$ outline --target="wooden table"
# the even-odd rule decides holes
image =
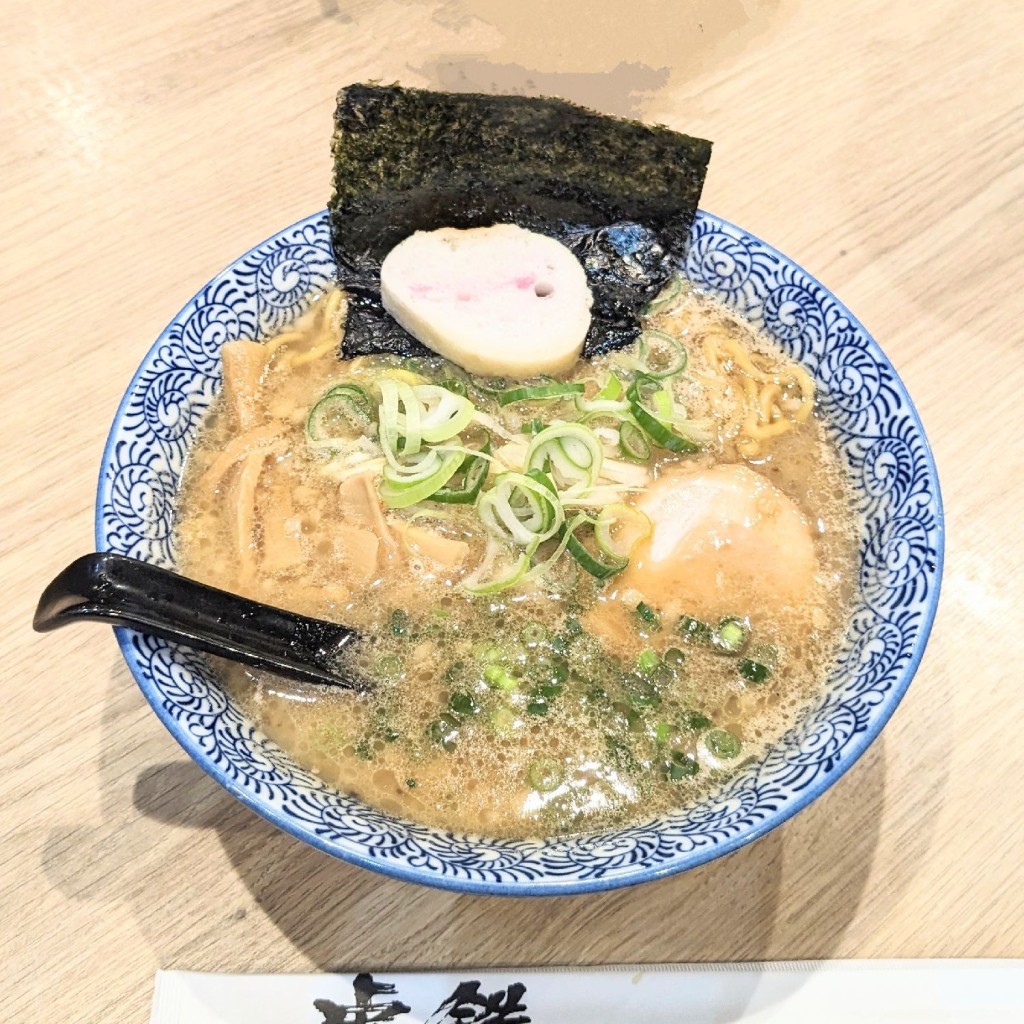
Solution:
[[[145,1021],[156,967],[228,971],[291,971],[361,965],[391,967],[784,958],[1024,955],[1024,697],[1022,488],[1024,269],[1024,10],[1018,2],[687,0],[626,4],[538,0],[284,0],[274,3],[180,0],[5,3],[0,58],[2,488],[4,703],[0,716],[4,845],[0,870],[0,998],[4,1020]],[[95,476],[108,424],[134,367],[168,318],[211,275],[259,239],[326,203],[333,92],[342,84],[368,77],[434,87],[555,93],[616,113],[637,115],[717,140],[703,205],[778,245],[845,299],[890,354],[918,405],[936,453],[945,493],[948,541],[943,603],[919,675],[885,733],[838,786],[787,825],[728,859],[656,884],[596,897],[514,901],[453,895],[399,883],[334,861],[282,834],[230,798],[187,759],[144,704],[108,631],[92,625],[41,639],[28,629],[35,598],[52,573],[91,547]]]

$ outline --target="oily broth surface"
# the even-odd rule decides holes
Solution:
[[[620,599],[614,579],[602,588],[583,573],[557,588],[471,599],[458,586],[464,570],[445,570],[401,544],[367,577],[353,579],[350,557],[333,535],[349,514],[322,454],[308,449],[303,431],[308,410],[333,382],[358,378],[368,364],[339,362],[332,353],[284,373],[272,363],[263,380],[260,407],[276,438],[259,473],[253,559],[240,559],[232,483],[210,488],[203,478],[237,431],[229,410],[214,405],[193,447],[180,494],[177,545],[180,570],[203,581],[302,613],[346,622],[369,637],[360,662],[377,680],[373,695],[362,696],[301,684],[219,661],[216,667],[226,686],[263,730],[295,759],[340,789],[382,809],[438,827],[512,837],[565,834],[630,823],[673,810],[712,791],[738,766],[762,757],[819,691],[843,635],[855,587],[857,522],[843,469],[822,425],[816,418],[766,444],[751,464],[791,498],[814,526],[819,567],[810,600],[794,609],[767,602],[747,608],[755,641],[778,647],[778,668],[769,680],[755,687],[739,678],[736,659],[681,640],[669,618],[658,632],[637,625],[634,647],[617,661],[593,637],[569,635],[567,620],[579,620],[595,602]],[[722,307],[694,293],[655,324],[685,341],[695,373],[707,370],[698,340],[705,330],[724,331],[754,352],[779,361],[779,351]],[[621,678],[641,649],[683,648],[687,663],[675,679],[660,688],[658,708],[635,708]],[[283,488],[293,497],[287,521],[303,552],[301,563],[281,571],[263,572],[259,555]],[[477,657],[489,645],[519,652],[507,668],[522,684],[512,696],[490,689],[480,675]],[[472,509],[452,506],[440,532],[470,544],[464,568],[473,569],[481,559],[485,541]],[[698,733],[683,727],[698,712],[742,740],[742,754],[726,762],[710,756]],[[545,700],[546,714],[535,714],[536,659],[542,655],[567,661],[571,672],[560,694]],[[453,694],[470,694],[479,711],[461,716],[456,739],[446,750],[427,731],[445,711]],[[697,757],[701,768],[694,777],[670,781],[661,772],[668,748]],[[721,441],[686,462],[702,466],[740,461],[731,442]],[[542,793],[527,781],[537,765],[562,772],[562,783]],[[529,648],[520,640],[523,629],[540,625],[556,648]],[[692,416],[708,413],[703,390],[695,382],[685,394]],[[396,608],[408,613],[406,632],[396,636],[389,628]],[[680,459],[661,451],[653,475]],[[538,414],[534,404],[508,410],[526,420]],[[572,377],[592,378],[596,365],[580,363]],[[670,739],[656,736],[658,722],[672,723]],[[388,514],[392,524],[409,520],[409,511]],[[559,407],[549,404],[540,414],[557,417]]]

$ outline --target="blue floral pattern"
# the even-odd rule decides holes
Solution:
[[[728,222],[702,212],[695,221],[685,272],[692,281],[771,334],[819,383],[820,403],[851,473],[865,524],[860,546],[862,594],[845,645],[821,699],[760,764],[750,766],[713,796],[678,814],[615,832],[574,839],[511,841],[453,834],[391,817],[329,788],[269,741],[223,693],[204,660],[186,648],[126,630],[116,631],[128,665],[157,714],[190,755],[230,791],[278,826],[333,855],[398,877],[462,891],[526,895],[593,891],[641,882],[701,864],[741,846],[781,823],[832,784],[875,738],[899,702],[920,660],[938,600],[943,548],[943,518],[936,471],[920,421],[895,371],[870,336],[828,291],[779,252]],[[104,454],[97,504],[97,546],[171,565],[173,501],[190,439],[220,385],[219,347],[230,339],[263,337],[280,329],[329,285],[334,275],[326,212],[293,225],[252,250],[203,288],[168,325],[142,363],[118,410]]]

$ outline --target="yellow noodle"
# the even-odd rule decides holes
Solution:
[[[331,351],[340,340],[336,335],[335,320],[341,308],[344,297],[343,292],[337,288],[333,288],[323,296],[317,305],[312,324],[301,330],[289,331],[268,343],[271,356],[280,348],[302,342],[308,343],[308,350],[299,354],[292,352],[285,353],[278,361],[277,368],[287,372],[299,366],[311,363]]]
[[[769,422],[776,418],[776,412],[782,413],[777,407],[778,400],[781,398],[782,390],[778,384],[771,383],[762,388],[758,396],[758,407],[762,420]]]
[[[328,336],[325,340],[321,342],[307,352],[292,357],[289,368],[293,368],[313,362],[335,349],[340,343],[340,336]]]
[[[736,448],[741,457],[749,459],[758,456],[761,452],[761,446],[759,442],[753,438],[744,436],[740,437],[736,440]]]
[[[322,308],[321,321],[329,325],[340,309],[343,298],[343,293],[339,288],[334,288],[327,295]]]
[[[291,331],[280,334],[266,343],[268,358],[272,356],[280,349],[302,339],[305,335],[300,331]]]
[[[808,419],[813,409],[814,384],[809,374],[798,364],[789,364],[773,372],[762,370],[747,351],[733,338],[716,338],[709,334],[703,338],[704,355],[708,365],[722,377],[739,381],[743,392],[738,419],[740,423],[737,449],[747,458],[760,453],[759,441],[782,434]],[[795,387],[800,393],[799,404],[791,419],[780,404],[784,391]],[[724,433],[729,436],[728,427]]]
[[[758,439],[766,439],[771,437],[775,437],[794,429],[794,422],[784,419],[780,419],[766,424],[758,425],[753,436]]]
[[[797,422],[805,422],[809,417],[812,411],[815,397],[815,385],[813,380],[807,372],[801,366],[794,364],[791,368],[791,372],[801,392],[802,405],[795,415]]]

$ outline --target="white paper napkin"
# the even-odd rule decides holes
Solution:
[[[456,971],[449,973],[392,973],[388,972],[290,975],[232,975],[163,971],[157,973],[151,1024],[368,1024],[383,1021],[411,1024],[724,1024],[738,1021],[771,1024],[883,1024],[910,1022],[933,1024],[1024,1024],[1024,960],[908,960],[904,961],[844,961],[624,966],[590,969]]]

